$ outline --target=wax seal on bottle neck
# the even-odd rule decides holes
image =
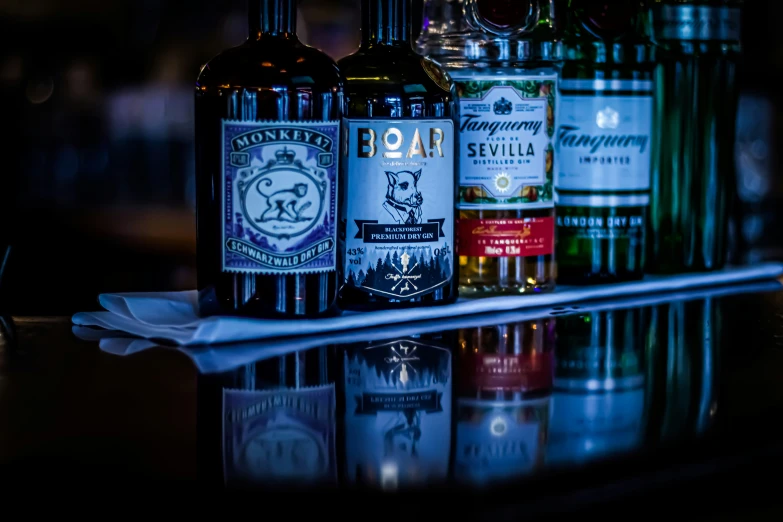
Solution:
[[[537,24],[540,13],[538,0],[465,0],[465,9],[468,22],[477,29],[499,36],[516,36],[532,30]]]

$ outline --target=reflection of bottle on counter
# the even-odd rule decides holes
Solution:
[[[558,318],[558,355],[555,373],[555,388],[547,458],[548,465],[572,464],[603,458],[609,455],[631,451],[643,443],[647,405],[644,340],[646,329],[646,310],[613,311]]]
[[[531,322],[460,331],[460,355],[461,377],[457,421],[455,472],[456,480],[482,485],[492,481],[524,476],[540,468],[543,463],[548,429],[553,360],[553,321],[540,320]]]
[[[300,486],[315,483],[333,483],[336,479],[336,430],[335,417],[336,401],[334,384],[326,380],[326,349],[318,348],[249,364],[221,374],[199,376],[198,426],[199,432],[200,472],[204,480],[215,483],[220,476],[227,489],[289,485]]]
[[[449,464],[451,428],[452,355],[449,349],[430,340],[406,338],[372,345],[346,347],[344,352],[345,414],[345,449],[346,475],[349,482],[390,489],[446,480]]]

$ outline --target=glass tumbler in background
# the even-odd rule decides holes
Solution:
[[[736,69],[741,49],[740,35],[742,0],[702,1],[656,0],[651,7],[653,37],[658,47],[659,64],[655,73],[656,86],[654,147],[648,241],[648,271],[655,273],[718,270],[726,264],[729,211],[733,193],[735,170],[734,147],[737,108]]]

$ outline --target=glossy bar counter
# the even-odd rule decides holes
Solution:
[[[336,343],[333,337],[194,348],[150,347],[111,333],[99,343],[76,338],[68,317],[4,317],[0,355],[0,474],[14,491],[53,487],[76,491],[182,491],[206,501],[227,489],[274,502],[282,492],[329,492],[331,501],[374,498],[384,506],[381,518],[407,516],[409,504],[486,520],[527,519],[586,513],[609,517],[667,514],[694,520],[778,518],[773,512],[778,470],[783,460],[779,423],[783,407],[783,287],[779,280],[562,307],[519,318],[510,313],[465,318],[464,328],[417,334],[406,324],[402,335],[378,339],[363,332]],[[369,519],[364,509],[339,516]],[[319,501],[298,509],[318,509]]]

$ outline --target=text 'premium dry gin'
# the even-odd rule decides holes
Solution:
[[[201,315],[228,314],[275,317],[309,317],[330,314],[335,309],[337,281],[336,264],[337,187],[342,81],[335,63],[322,53],[301,43],[296,36],[296,0],[249,0],[250,38],[241,46],[227,50],[204,66],[198,80],[196,94],[198,245],[198,277],[200,311]]]
[[[650,174],[652,154],[653,80],[652,48],[648,33],[647,13],[641,0],[570,0],[568,21],[563,43],[565,55],[560,84],[560,116],[558,130],[558,165],[555,182],[557,217],[557,238],[558,282],[567,284],[600,283],[641,278],[644,272],[646,227],[650,194]]]
[[[339,65],[346,78],[345,109],[343,122],[340,197],[341,218],[340,239],[340,266],[342,273],[339,303],[342,309],[378,309],[450,303],[457,297],[454,224],[455,176],[455,103],[448,78],[435,63],[415,53],[411,47],[410,0],[364,0],[362,7],[362,45],[356,53],[340,61]]]
[[[421,50],[443,65],[455,82],[460,103],[459,145],[458,252],[460,267],[460,293],[465,295],[539,292],[554,289],[554,206],[552,181],[555,164],[555,125],[557,84],[554,1],[430,0],[426,6],[425,25],[419,43]]]

